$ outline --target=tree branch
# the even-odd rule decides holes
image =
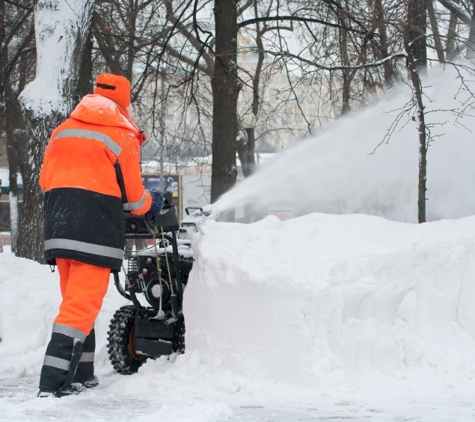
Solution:
[[[329,22],[320,19],[291,16],[276,16],[272,17],[259,17],[246,20],[242,21],[238,24],[238,29],[250,25],[261,22],[276,21],[276,20],[285,21],[295,21],[304,22],[317,23],[336,28],[344,29],[344,30],[360,34],[365,35],[369,32],[367,31],[356,30],[342,25]]]
[[[275,52],[267,51],[267,53],[276,57],[281,58],[287,58],[294,59],[301,62],[314,67],[318,69],[327,71],[348,70],[356,70],[369,68],[373,68],[381,66],[388,61],[395,59],[402,58],[406,58],[408,55],[404,52],[396,53],[384,58],[384,59],[375,62],[369,63],[365,63],[357,65],[341,66],[325,66],[304,58],[297,55],[286,52]]]
[[[460,6],[449,0],[438,0],[440,4],[441,4],[448,10],[454,14],[460,21],[469,26],[471,25],[471,17],[467,14],[459,7]]]

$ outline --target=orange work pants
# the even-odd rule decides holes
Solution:
[[[110,277],[110,269],[91,265],[73,260],[69,259],[61,259],[57,258],[56,261],[60,277],[60,285],[62,297],[62,302],[59,309],[59,313],[54,322],[56,324],[61,324],[76,328],[89,336],[95,320],[102,306],[103,299],[107,291]]]

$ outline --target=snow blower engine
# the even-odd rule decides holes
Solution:
[[[108,335],[108,354],[114,369],[121,374],[134,374],[149,357],[153,359],[175,353],[184,353],[184,341],[185,325],[182,306],[183,300],[183,293],[193,261],[189,240],[180,241],[177,235],[179,228],[177,212],[170,198],[167,198],[161,215],[153,218],[125,213],[125,236],[127,240],[145,243],[146,247],[133,253],[126,262],[125,281],[121,282],[119,273],[114,273],[114,282],[120,294],[133,303],[116,311],[110,323]],[[179,242],[191,252],[179,254]]]

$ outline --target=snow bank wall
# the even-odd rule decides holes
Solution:
[[[184,309],[187,326],[187,352],[198,351],[204,360],[226,355],[239,356],[252,371],[273,379],[323,387],[371,376],[389,375],[393,379],[430,377],[431,384],[470,383],[475,377],[475,217],[416,225],[393,222],[378,217],[313,214],[283,222],[272,216],[251,225],[208,222],[192,241],[196,260],[185,293]]]

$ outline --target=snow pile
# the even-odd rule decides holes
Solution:
[[[73,405],[74,416],[71,421],[88,419],[117,420],[148,420],[152,417],[173,421],[208,421],[241,420],[238,411],[259,407],[286,410],[293,415],[302,415],[302,409],[317,409],[329,417],[343,411],[368,420],[377,408],[377,422],[417,412],[432,416],[420,420],[433,421],[434,412],[441,414],[442,420],[452,413],[473,415],[466,405],[473,398],[475,378],[475,283],[475,217],[416,225],[394,222],[373,216],[312,214],[283,222],[272,216],[250,225],[208,221],[192,239],[196,261],[185,292],[186,353],[170,360],[164,358],[147,362],[135,375],[128,377],[115,373],[108,360],[106,346],[107,326],[114,312],[126,302],[111,285],[96,325],[97,336],[96,371],[101,381],[100,388],[76,398],[37,402],[34,393],[51,327],[60,300],[57,276],[48,267],[4,253],[0,255],[0,383],[13,379],[25,379],[31,389],[0,400],[4,420],[47,420],[68,415]],[[289,418],[276,420],[314,420]]]
[[[51,334],[51,325],[59,307],[60,296],[59,287],[59,280],[56,280],[57,273],[52,274],[50,268],[29,260],[15,257],[9,253],[0,253],[0,289],[2,293],[0,297],[0,359],[3,363],[0,367],[0,379],[4,379],[33,376],[39,374],[38,367],[42,363],[45,347]]]
[[[335,394],[345,387],[371,391],[376,382],[383,396],[395,388],[401,394],[409,385],[411,390],[459,393],[472,389],[475,376],[475,283],[475,217],[417,225],[392,222],[381,218],[360,215],[342,216],[313,214],[283,222],[272,216],[251,225],[229,224],[208,222],[194,240],[195,263],[185,295],[185,307],[188,331],[187,345],[190,352],[197,351],[208,359],[231,355],[244,359],[251,369],[266,379],[297,383]],[[371,378],[371,383],[360,386],[362,376]]]

